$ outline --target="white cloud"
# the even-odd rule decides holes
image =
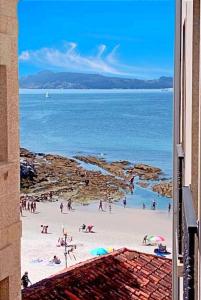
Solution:
[[[24,51],[20,54],[19,59],[19,60],[24,61],[28,61],[30,58],[29,51]]]
[[[118,76],[135,77],[149,78],[151,74],[151,76],[159,76],[162,74],[167,74],[167,70],[161,70],[154,68],[142,68],[124,64],[119,61],[118,57],[117,52],[120,46],[119,44],[115,45],[111,50],[105,44],[101,44],[97,47],[96,54],[90,56],[80,54],[78,50],[78,45],[74,42],[64,42],[64,49],[60,50],[55,48],[43,48],[34,51],[30,50],[23,51],[19,56],[19,61],[22,63],[27,63],[39,66],[42,68],[55,69],[61,71],[83,72],[94,73],[98,73],[102,74]]]
[[[78,50],[78,45],[73,42],[68,42],[70,43],[65,42],[65,48],[63,51],[53,48],[42,48],[38,50],[34,51],[24,51],[19,55],[19,60],[23,62],[28,61],[33,64],[39,64],[45,67],[53,67],[68,71],[92,72],[109,74],[120,75],[126,75],[115,67],[116,66],[112,62],[111,56],[113,58],[116,47],[116,45],[110,52],[106,53],[107,49],[107,46],[103,44],[99,45],[96,55],[92,56],[85,56],[80,54]]]

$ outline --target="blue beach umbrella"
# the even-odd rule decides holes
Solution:
[[[89,252],[93,255],[97,256],[98,254],[98,256],[110,253],[104,248],[96,248],[92,250]]]

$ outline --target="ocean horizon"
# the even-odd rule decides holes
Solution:
[[[110,93],[117,92],[121,93],[125,92],[129,93],[136,92],[173,92],[173,88],[169,88],[151,89],[108,89],[30,89],[20,88],[19,90],[19,94],[42,94],[48,92],[54,94],[62,94],[77,93],[81,94],[82,93],[95,93],[93,92],[102,93]]]

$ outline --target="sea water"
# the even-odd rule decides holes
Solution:
[[[49,94],[49,98],[45,98],[46,90],[22,90],[20,93],[20,130],[21,146],[27,148],[32,151],[48,153],[55,153],[68,156],[81,155],[96,155],[104,158],[110,161],[127,160],[133,163],[145,163],[161,168],[164,173],[164,177],[168,178],[172,176],[172,101],[173,96],[171,90],[48,90]],[[151,202],[155,197],[155,193],[139,187],[135,191],[134,196],[128,196],[128,206],[141,207],[143,202],[150,208]],[[158,209],[166,209],[169,201],[166,197],[157,197]]]

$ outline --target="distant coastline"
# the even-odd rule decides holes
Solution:
[[[57,73],[50,71],[44,71],[31,75],[25,76],[20,78],[20,88],[37,89],[62,89],[66,90],[79,89],[98,89],[102,90],[106,89],[110,90],[117,89],[122,89],[126,90],[131,89],[167,89],[173,87],[173,78],[164,76],[156,79],[151,79],[147,80],[132,78],[109,77],[97,74],[72,73],[68,72],[61,72]]]

